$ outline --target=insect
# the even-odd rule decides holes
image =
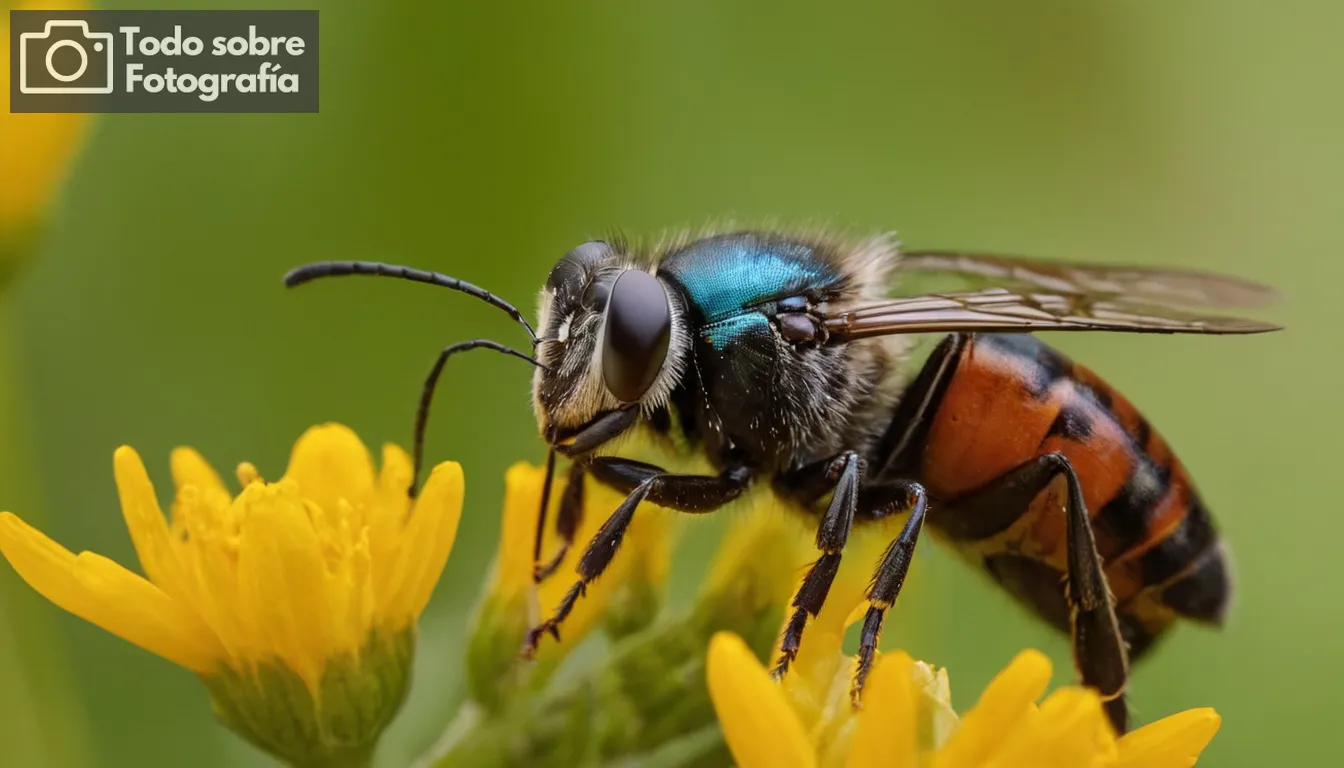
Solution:
[[[576,579],[555,612],[526,637],[527,651],[558,630],[587,587],[609,565],[641,501],[693,514],[717,511],[758,483],[815,517],[817,554],[794,597],[773,673],[784,676],[798,651],[808,622],[825,601],[853,526],[899,514],[909,517],[874,569],[852,691],[857,706],[887,612],[898,596],[924,523],[1028,607],[1069,636],[1080,680],[1100,692],[1117,731],[1128,725],[1124,697],[1130,666],[1178,619],[1219,625],[1230,597],[1228,562],[1213,523],[1184,466],[1136,407],[1097,376],[1029,334],[1036,331],[1245,334],[1276,330],[1277,325],[1196,313],[1204,308],[1260,305],[1274,297],[1270,289],[1235,278],[1177,270],[1088,266],[974,253],[902,252],[892,239],[740,231],[677,239],[646,250],[617,241],[590,241],[571,250],[552,269],[541,293],[537,334],[517,308],[481,288],[441,274],[369,262],[323,262],[298,268],[285,277],[290,287],[327,275],[382,275],[438,285],[470,294],[508,313],[532,335],[532,355],[482,338],[442,349],[424,385],[415,425],[415,469],[418,478],[431,396],[446,361],[461,350],[491,349],[532,363],[534,409],[548,450],[547,498],[559,455],[569,458],[567,490],[556,515],[562,550],[546,558],[540,548],[547,504],[538,523],[534,578],[551,576],[579,526],[585,483],[599,482],[628,494],[581,554]],[[638,432],[664,444],[670,459],[698,452],[716,473],[685,474],[611,454],[614,439]],[[922,272],[977,280],[993,286],[953,293],[893,297],[902,277]],[[916,375],[901,373],[916,334],[944,334]]]

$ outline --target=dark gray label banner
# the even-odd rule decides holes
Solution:
[[[318,11],[310,10],[287,11],[10,11],[10,112],[79,112],[158,113],[185,112],[247,113],[318,112],[319,100]]]

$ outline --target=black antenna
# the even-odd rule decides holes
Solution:
[[[292,288],[320,278],[356,275],[389,277],[438,286],[465,293],[506,312],[526,330],[535,344],[538,338],[532,327],[519,310],[508,302],[477,286],[440,273],[403,266],[367,261],[327,261],[313,263],[294,268],[283,277],[285,286]]]
[[[413,477],[407,494],[414,499],[418,494],[419,487],[418,483],[423,464],[424,454],[424,443],[431,405],[438,380],[448,359],[456,354],[477,349],[486,349],[520,359],[545,371],[547,367],[531,356],[488,339],[478,339],[452,344],[444,348],[437,357],[424,382],[421,397],[415,417],[413,452]]]

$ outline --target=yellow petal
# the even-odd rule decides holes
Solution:
[[[918,747],[922,750],[934,750],[942,747],[959,724],[959,718],[952,705],[949,678],[946,668],[935,669],[923,661],[914,663],[912,671],[916,692],[917,716],[920,727]]]
[[[1140,728],[1122,737],[1118,743],[1120,758],[1113,768],[1187,768],[1195,764],[1199,756],[1217,732],[1221,724],[1221,718],[1212,708],[1201,708],[1181,712]]]
[[[238,554],[238,572],[241,612],[251,617],[256,628],[268,638],[271,649],[310,685],[316,688],[324,660],[335,648],[338,632],[329,608],[332,602],[324,576],[325,568],[319,541],[294,485],[288,482],[270,485],[254,484],[245,489],[240,499],[248,511],[241,527]]]
[[[554,575],[537,587],[537,599],[542,617],[552,615],[568,591],[578,579],[577,564],[587,546],[600,527],[624,499],[624,495],[596,483],[588,483],[585,488],[585,500],[583,518],[575,534],[575,545],[569,549]],[[601,578],[589,584],[585,594],[575,605],[562,626],[560,643],[545,642],[538,651],[538,658],[544,663],[554,662],[580,641],[604,614],[613,593],[628,577],[634,552],[623,544]],[[531,509],[529,530],[522,536],[519,549],[525,550],[528,563],[521,572],[526,575],[531,574],[530,556],[536,519],[543,483],[538,479],[531,498],[525,501],[523,509]],[[565,490],[565,484],[557,482],[552,494],[549,520],[553,520],[558,511],[558,503]],[[636,509],[630,528],[655,510],[649,504],[642,504]],[[554,553],[559,539],[549,535],[545,540],[544,553]],[[538,478],[544,478],[544,470],[537,469]]]
[[[1022,651],[989,685],[976,705],[963,718],[960,726],[951,736],[935,762],[936,768],[979,768],[996,751],[1003,741],[1031,712],[1034,703],[1045,690],[1051,676],[1051,664],[1048,658],[1036,651]]]
[[[171,452],[170,461],[172,475],[176,489],[188,486],[196,487],[202,494],[215,492],[228,495],[228,490],[220,476],[197,450],[187,447],[178,447]]]
[[[411,457],[397,445],[389,443],[383,446],[382,458],[378,478],[378,487],[380,495],[380,503],[389,509],[403,516],[410,506],[408,491],[412,480],[413,464]],[[404,522],[399,517],[397,523]]]
[[[854,605],[846,616],[844,623],[846,627],[850,626],[864,619],[865,618],[870,604],[865,601]]]
[[[412,461],[405,451],[392,444],[386,444],[383,448],[381,469],[378,476],[376,504],[363,519],[368,528],[367,535],[370,562],[374,565],[370,575],[372,596],[379,606],[386,605],[391,596],[405,584],[406,576],[401,562],[404,530],[409,521],[411,502],[408,492],[412,475]]]
[[[883,654],[871,675],[864,691],[863,708],[857,715],[857,725],[845,768],[904,768],[917,766],[916,737],[917,728],[912,659],[904,651]]]
[[[544,663],[557,661],[603,617],[614,593],[629,581],[636,566],[643,568],[642,575],[654,583],[664,577],[667,569],[667,514],[646,503],[637,509],[621,548],[600,579],[589,584],[583,597],[575,603],[561,628],[561,643],[544,642],[538,650],[538,658]],[[490,594],[500,604],[519,604],[522,597],[533,592],[533,553],[545,473],[544,468],[520,461],[507,470],[502,530]],[[585,487],[583,515],[573,543],[551,577],[534,588],[539,616],[551,616],[577,580],[576,566],[590,540],[625,496],[594,482]],[[547,527],[543,533],[542,560],[549,560],[558,550],[560,543],[553,524],[567,486],[563,470],[554,480],[548,507]]]
[[[816,763],[814,748],[800,719],[746,644],[735,634],[719,632],[710,641],[707,663],[707,679],[710,695],[728,745],[738,766],[742,768],[813,768]]]
[[[532,588],[533,548],[536,525],[544,479],[544,469],[525,462],[517,462],[507,470],[505,478],[506,483],[501,536],[496,563],[495,584],[491,592],[509,596]],[[552,492],[552,506],[549,511],[553,513],[563,492],[563,483],[558,482]],[[566,572],[562,568],[549,581],[564,581]],[[543,553],[543,557],[549,557],[549,553]]]
[[[672,513],[662,508],[646,506],[640,510],[631,523],[622,546],[631,551],[631,576],[655,585],[665,583],[670,567],[671,546],[675,535],[672,524]]]
[[[183,552],[191,557],[189,573],[194,577],[197,599],[191,606],[214,631],[231,657],[255,657],[263,642],[253,629],[255,622],[241,610],[237,565],[236,534],[219,532],[197,525],[190,533],[189,546],[183,547]]]
[[[89,116],[85,114],[36,114],[12,113],[8,110],[9,88],[10,31],[8,9],[23,10],[55,9],[74,10],[88,6],[84,1],[54,3],[49,0],[27,0],[16,4],[6,4],[0,24],[0,66],[0,97],[6,106],[0,114],[0,154],[0,234],[24,227],[43,214],[65,173],[65,167],[77,148]]]
[[[756,610],[762,606],[787,602],[792,596],[802,574],[816,557],[813,539],[814,530],[807,530],[801,516],[790,514],[779,506],[770,494],[756,494],[749,506],[733,516],[731,525],[719,544],[710,571],[702,586],[699,602],[704,605],[721,606],[723,611]]]
[[[114,452],[114,472],[124,518],[143,570],[154,584],[176,599],[189,604],[190,599],[165,518],[159,506],[153,486],[138,454],[128,446],[121,446]]]
[[[371,458],[365,446],[351,429],[339,424],[328,424],[310,428],[299,438],[292,451],[285,478],[296,481],[302,497],[312,501],[329,514],[333,514],[339,509],[338,502],[343,498],[356,507],[370,499],[374,489],[374,473]]]
[[[0,511],[0,550],[27,583],[54,604],[118,636],[166,659],[197,672],[210,672],[224,653],[218,641],[195,616],[147,581],[104,557],[86,552],[77,557],[11,513]]]
[[[1028,719],[1026,727],[1021,725],[1005,735],[992,764],[997,768],[1010,768],[1029,765],[1041,768],[1078,768],[1101,763],[1109,766],[1116,756],[1115,737],[1103,710],[1100,696],[1093,690],[1075,686],[1055,690],[1042,704],[1038,712]]]
[[[398,630],[417,618],[427,605],[453,547],[461,512],[464,493],[464,479],[460,465],[455,462],[445,462],[435,467],[414,506],[404,534],[403,567],[407,568],[407,580],[401,591],[403,596],[388,615],[394,622],[393,631]]]

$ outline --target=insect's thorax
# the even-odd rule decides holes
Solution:
[[[899,339],[877,339],[843,345],[827,345],[816,317],[824,309],[885,291],[881,276],[895,249],[885,241],[869,241],[846,247],[760,233],[741,233],[699,240],[669,252],[658,262],[657,275],[682,297],[691,349],[680,382],[669,399],[666,415],[655,414],[652,420],[677,433],[679,444],[704,452],[717,467],[746,462],[763,475],[781,471],[852,450],[867,451],[890,417],[900,383],[895,368],[906,342]]]

